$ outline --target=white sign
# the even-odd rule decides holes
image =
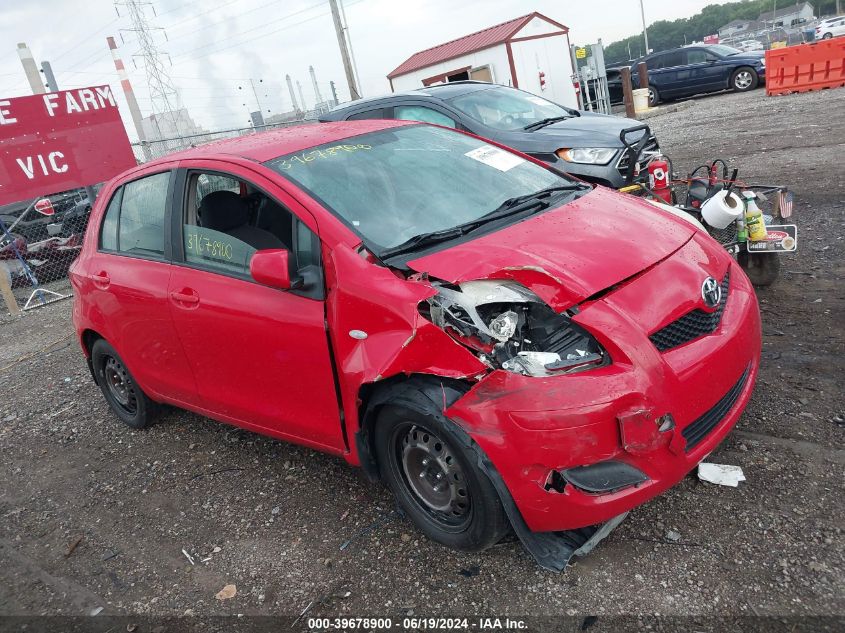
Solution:
[[[491,145],[484,145],[465,154],[466,156],[495,168],[503,172],[505,172],[525,162],[522,158],[511,153]]]

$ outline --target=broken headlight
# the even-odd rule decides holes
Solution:
[[[557,314],[534,293],[514,281],[468,281],[459,285],[435,284],[439,293],[420,305],[422,314],[460,343],[473,350],[488,366],[530,376],[549,376],[588,369],[603,364],[606,359],[606,353],[591,334],[576,324],[565,314]]]

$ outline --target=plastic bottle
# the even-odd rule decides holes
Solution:
[[[754,194],[750,192],[744,192],[746,199],[745,221],[748,237],[751,241],[765,241],[767,238],[767,232],[764,218],[762,212],[756,204]]]

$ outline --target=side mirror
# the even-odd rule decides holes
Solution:
[[[249,266],[251,276],[257,282],[275,288],[287,290],[293,286],[289,270],[289,253],[287,249],[267,249],[256,251],[251,257]]]

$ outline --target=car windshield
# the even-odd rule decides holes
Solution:
[[[517,130],[546,119],[575,116],[571,111],[545,99],[516,89],[504,87],[493,87],[486,89],[473,91],[448,100],[454,107],[473,119],[489,127],[499,130]]]
[[[498,209],[507,201],[554,187],[578,187],[575,182],[519,156],[464,134],[426,125],[412,125],[365,134],[341,141],[318,146],[268,161],[267,165],[305,190],[354,230],[376,255],[418,236],[446,230],[474,221]]]
[[[743,52],[738,49],[728,46],[724,45],[712,45],[707,47],[708,50],[714,53],[723,57],[735,55]]]

